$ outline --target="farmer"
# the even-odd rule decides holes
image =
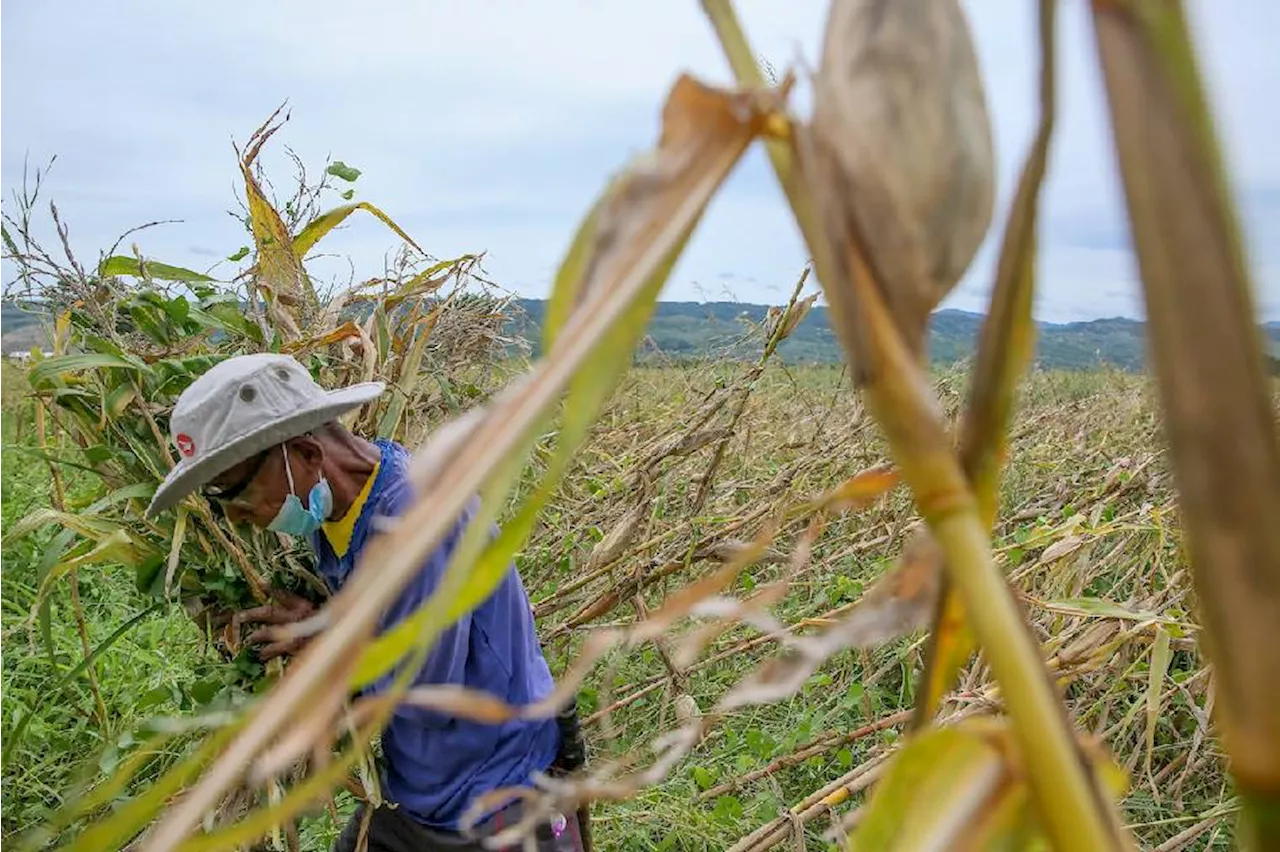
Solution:
[[[197,489],[230,519],[308,540],[316,555],[317,572],[334,593],[346,582],[375,531],[377,519],[402,514],[413,501],[408,452],[394,441],[366,441],[343,428],[335,418],[378,397],[386,386],[370,382],[325,392],[295,359],[271,353],[232,357],[214,366],[182,393],[173,410],[170,429],[181,459],[157,490],[147,512],[149,517],[169,509]],[[363,829],[364,805],[352,818],[334,848],[353,851],[363,830],[370,852],[488,848],[460,830],[460,818],[475,798],[498,788],[528,784],[535,773],[555,774],[577,767],[583,756],[574,708],[557,719],[489,725],[443,716],[425,709],[400,707],[382,732],[384,798],[395,804],[376,808]],[[531,606],[514,565],[490,598],[439,636],[415,684],[457,684],[486,691],[515,706],[538,701],[550,693],[554,683],[536,635]],[[242,623],[267,624],[249,636],[263,660],[297,651],[304,640],[277,641],[271,626],[300,621],[314,612],[311,602],[280,591],[272,604],[240,613]],[[414,611],[435,588],[475,506],[470,507],[380,620],[383,631]],[[584,812],[558,816],[537,831],[538,850],[583,850]],[[518,803],[487,817],[479,831],[489,834],[518,819]]]

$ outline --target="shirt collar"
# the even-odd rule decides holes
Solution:
[[[371,493],[381,465],[381,458],[375,464],[361,490],[345,514],[339,520],[323,522],[322,526],[323,532],[334,552],[340,558],[345,557],[349,549],[355,526]]]

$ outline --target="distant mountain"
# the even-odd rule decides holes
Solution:
[[[750,325],[762,323],[770,307],[764,305],[730,302],[659,302],[640,356],[660,353],[674,359],[716,357],[749,358],[758,355],[762,343],[749,335]],[[1041,367],[1051,369],[1085,369],[1108,365],[1135,372],[1144,369],[1146,353],[1143,322],[1129,319],[1115,318],[1062,324],[1038,323],[1036,361]],[[983,318],[981,314],[943,309],[931,317],[929,349],[931,359],[938,364],[950,363],[972,355]],[[815,307],[781,346],[778,354],[792,363],[838,363],[843,354],[829,326],[826,307]],[[10,302],[0,303],[3,338],[0,345],[5,352],[28,349],[43,342],[37,319]],[[516,310],[506,332],[529,340],[536,351],[546,307],[546,300],[516,299]],[[1280,321],[1263,324],[1273,359],[1280,359]]]
[[[659,302],[648,330],[650,347],[673,357],[695,357],[725,354],[747,358],[759,352],[759,340],[741,344],[749,323],[761,323],[769,306],[727,302]],[[1131,371],[1144,370],[1146,354],[1143,322],[1131,319],[1114,318],[1062,324],[1038,322],[1036,360],[1041,367],[1051,369],[1087,369],[1107,365]],[[984,317],[980,314],[948,309],[936,312],[931,318],[929,350],[933,362],[944,365],[972,355]],[[817,305],[779,348],[779,355],[791,362],[835,363],[843,359],[842,352],[830,328],[826,308]],[[527,324],[540,328],[545,308],[544,300],[517,300],[517,304],[527,316]],[[1280,322],[1264,324],[1274,358],[1280,356]],[[537,332],[518,323],[513,331],[537,340]]]

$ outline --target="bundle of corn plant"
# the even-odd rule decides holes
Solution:
[[[70,252],[56,206],[49,206],[65,250],[60,260],[34,236],[40,179],[19,197],[19,209],[4,222],[5,257],[19,265],[19,279],[9,293],[47,320],[54,356],[34,359],[29,371],[39,442],[54,484],[53,506],[36,511],[6,531],[5,544],[34,535],[46,554],[36,603],[25,626],[51,643],[50,588],[92,568],[132,572],[139,591],[183,605],[229,664],[215,677],[196,683],[183,701],[206,715],[237,706],[281,673],[278,659],[263,668],[233,621],[213,618],[265,602],[275,588],[320,601],[328,592],[308,566],[309,557],[282,536],[232,527],[202,499],[188,499],[169,520],[145,521],[141,513],[155,487],[175,462],[166,421],[176,399],[193,380],[223,358],[247,352],[280,351],[294,354],[324,383],[384,380],[391,392],[358,412],[349,425],[358,435],[413,441],[409,426],[419,430],[469,407],[501,378],[498,365],[509,354],[510,342],[502,336],[507,300],[476,290],[479,256],[440,261],[425,256],[381,210],[364,201],[321,211],[320,203],[333,189],[328,176],[313,184],[299,171],[296,193],[282,204],[266,199],[257,157],[279,125],[274,116],[251,139],[240,165],[246,191],[245,221],[256,246],[233,255],[248,265],[226,279],[144,258],[135,246],[133,256],[107,251],[94,269],[85,269]],[[386,273],[324,299],[315,291],[304,262],[316,243],[353,212],[366,210],[390,226],[407,244]],[[64,497],[63,478],[72,469],[90,473],[100,484],[85,501],[73,502]],[[4,760],[22,759],[29,713],[4,742]],[[98,702],[98,722],[107,729],[106,709]],[[97,692],[94,664],[84,670]],[[83,615],[77,608],[71,615],[83,629]]]
[[[413,471],[422,496],[397,525],[372,542],[348,584],[303,631],[324,627],[265,697],[219,723],[190,758],[78,837],[77,848],[117,848],[144,829],[146,849],[225,849],[264,835],[328,793],[355,764],[398,701],[487,720],[551,716],[610,649],[655,643],[690,616],[710,620],[671,649],[672,658],[688,665],[718,633],[745,621],[778,640],[783,648],[699,713],[682,701],[681,724],[655,744],[654,754],[595,765],[579,777],[500,795],[526,797],[526,819],[505,833],[528,831],[533,820],[593,798],[623,798],[663,778],[725,714],[793,695],[822,662],[843,649],[873,645],[932,620],[932,644],[913,732],[877,772],[841,785],[844,791],[880,778],[851,840],[857,848],[1021,847],[1046,842],[1058,849],[1119,849],[1133,844],[1116,815],[1117,776],[1108,756],[1078,737],[1009,585],[997,569],[990,542],[1010,401],[1029,350],[1037,201],[1053,118],[1053,1],[1041,7],[1042,121],[1005,227],[1000,262],[958,442],[954,442],[922,363],[924,319],[965,271],[990,222],[993,172],[984,96],[964,18],[956,0],[833,3],[809,125],[786,114],[790,80],[768,89],[726,1],[704,3],[743,89],[725,92],[681,76],[666,101],[660,143],[617,178],[585,218],[557,276],[544,331],[543,356],[526,376],[440,431],[419,454]],[[792,636],[768,611],[786,587],[775,583],[743,599],[726,592],[745,565],[765,555],[786,511],[634,625],[593,630],[553,695],[534,706],[510,707],[490,696],[407,684],[441,629],[487,597],[529,534],[630,360],[662,286],[713,194],[752,142],[763,138],[807,244],[858,387],[887,442],[896,472],[870,468],[828,496],[857,504],[883,493],[900,476],[926,523],[904,548],[899,566],[864,595],[860,605],[812,635]],[[1280,472],[1247,282],[1178,5],[1136,1],[1097,4],[1095,13],[1149,304],[1163,393],[1210,650],[1224,686],[1217,709],[1245,807],[1243,841],[1263,850],[1277,841],[1274,689],[1280,670],[1260,631],[1277,622]],[[374,622],[476,491],[483,506],[434,595],[397,629],[375,637]],[[937,727],[934,713],[969,648],[969,634],[985,656],[1006,715]],[[207,813],[237,784],[271,784],[302,755],[326,758],[272,804],[235,825],[202,830]],[[1215,352],[1202,368],[1168,351],[1196,314],[1212,317]],[[523,490],[499,536],[486,536],[526,469],[526,460],[553,422],[560,426],[535,483]],[[1164,206],[1141,156],[1145,126],[1159,129],[1148,143],[1185,198]],[[280,263],[266,298],[272,311],[309,299],[288,263]],[[348,695],[404,661],[393,691],[350,706]],[[817,514],[798,551],[821,532]],[[1196,273],[1222,285],[1197,289]],[[1210,558],[1227,566],[1211,578]],[[1155,649],[1167,658],[1168,636]]]

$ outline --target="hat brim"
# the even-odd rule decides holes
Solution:
[[[149,519],[172,508],[186,496],[236,465],[264,450],[314,429],[380,396],[387,386],[381,382],[368,382],[329,391],[315,405],[297,410],[287,417],[247,433],[195,461],[181,460],[170,472],[157,489],[145,513]]]

